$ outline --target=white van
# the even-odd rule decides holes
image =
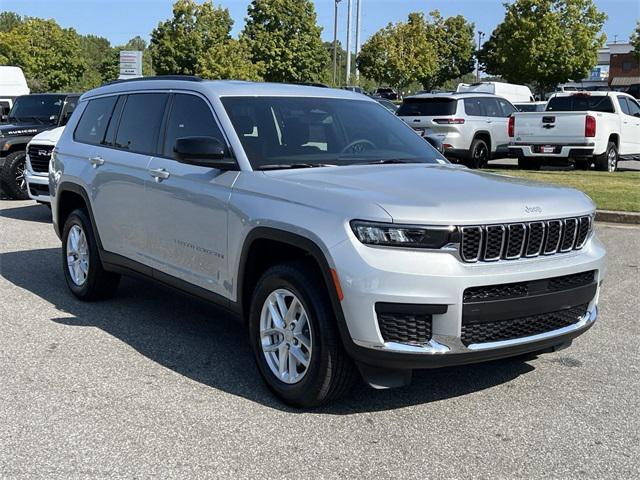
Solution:
[[[466,93],[470,92],[475,93],[488,93],[500,96],[508,100],[512,103],[522,103],[536,101],[529,87],[522,85],[512,84],[500,82],[479,82],[481,83],[468,84],[460,83],[457,88],[457,93]]]
[[[30,91],[23,72],[20,67],[10,66],[0,66],[0,119],[8,114],[13,104],[15,98],[22,95],[28,95]]]

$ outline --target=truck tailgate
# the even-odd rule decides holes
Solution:
[[[585,131],[585,118],[591,112],[533,112],[529,113],[513,113],[515,119],[514,138],[516,143],[557,145],[562,144],[581,144],[586,142]]]

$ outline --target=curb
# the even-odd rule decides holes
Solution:
[[[615,211],[603,210],[597,210],[595,220],[600,222],[619,223],[627,224],[640,225],[640,213],[628,212]]]

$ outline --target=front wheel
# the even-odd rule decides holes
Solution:
[[[25,200],[29,199],[28,191],[28,187],[26,179],[26,153],[23,151],[18,151],[7,156],[0,177],[3,189],[7,195],[14,199],[21,200]]]
[[[355,366],[343,349],[328,295],[324,288],[322,279],[309,267],[300,263],[279,264],[268,269],[260,279],[254,292],[250,308],[249,331],[251,344],[259,370],[269,388],[285,402],[296,407],[311,407],[326,403],[344,394],[351,386],[356,376]]]
[[[613,173],[617,170],[618,160],[618,152],[616,144],[613,142],[609,142],[607,148],[606,152],[602,155],[595,157],[595,169],[599,171],[608,171],[609,173]]]

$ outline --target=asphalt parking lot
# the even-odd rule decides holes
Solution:
[[[137,280],[124,279],[115,300],[85,305],[68,294],[62,275],[59,242],[51,227],[49,210],[32,202],[0,200],[0,478],[162,477],[167,478],[239,477],[262,478],[620,478],[640,478],[640,228],[599,224],[598,233],[609,249],[609,274],[601,296],[601,315],[596,325],[569,349],[530,360],[513,359],[475,366],[417,373],[410,388],[377,392],[359,384],[346,399],[325,408],[304,412],[285,407],[273,397],[259,379],[242,326],[207,305]]]

